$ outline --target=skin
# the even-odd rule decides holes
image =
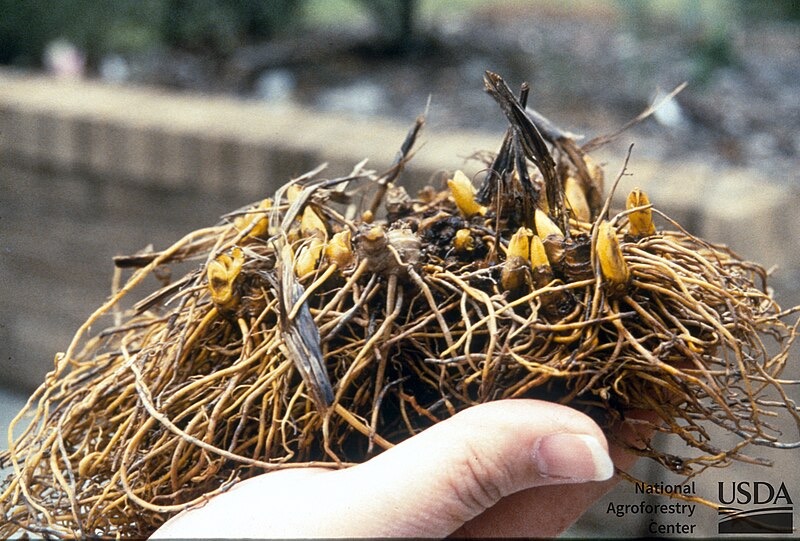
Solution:
[[[611,459],[618,468],[628,469],[636,459],[618,447],[609,446],[601,430],[590,418],[571,408],[537,400],[504,400],[471,407],[362,464],[344,470],[294,469],[269,473],[244,481],[200,507],[176,515],[154,534],[154,538],[232,537],[237,538],[302,537],[443,537],[451,535],[459,537],[553,537],[564,531],[620,479],[612,475]],[[628,428],[616,432],[629,442],[636,438]]]

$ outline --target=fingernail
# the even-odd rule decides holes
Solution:
[[[541,475],[548,477],[569,479],[575,481],[600,481],[610,479],[614,473],[614,465],[608,453],[599,440],[590,435],[562,433],[545,436],[536,441],[534,448],[534,459]]]

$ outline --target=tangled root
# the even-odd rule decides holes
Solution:
[[[9,431],[17,432],[0,460],[14,469],[3,484],[1,536],[25,531],[52,536],[148,536],[173,514],[201,502],[238,481],[266,471],[322,465],[338,469],[362,461],[471,405],[504,398],[539,397],[585,409],[606,425],[623,421],[631,410],[651,410],[659,420],[637,424],[684,440],[687,456],[673,456],[643,440],[628,448],[686,476],[736,460],[767,463],[744,452],[755,445],[789,448],[768,420],[786,411],[800,427],[797,409],[779,379],[799,324],[787,322],[799,309],[782,310],[768,292],[766,271],[729,250],[691,235],[656,209],[639,189],[629,195],[625,211],[610,215],[611,195],[604,196],[602,172],[572,138],[523,105],[495,74],[487,73],[487,88],[509,118],[510,126],[498,153],[487,158],[485,179],[476,191],[468,178],[456,173],[444,189],[427,188],[411,198],[397,182],[423,120],[412,128],[394,167],[380,175],[360,164],[346,178],[324,179],[321,168],[288,183],[268,199],[227,215],[219,225],[191,233],[165,250],[115,258],[118,269],[136,269],[122,287],[87,320]],[[148,277],[180,263],[193,270],[125,309],[123,300]],[[707,428],[714,425],[739,437],[731,448],[720,448]],[[33,415],[24,430],[14,426]]]

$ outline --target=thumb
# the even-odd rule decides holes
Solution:
[[[352,473],[356,484],[379,483],[384,492],[377,499],[373,496],[365,503],[364,512],[374,522],[378,517],[383,524],[379,533],[436,537],[448,535],[507,496],[537,486],[607,480],[614,474],[614,468],[602,430],[587,416],[568,407],[535,400],[503,400],[472,407],[406,441],[360,466],[340,474]]]
[[[176,516],[156,533],[156,537],[191,537],[195,535],[215,537],[392,537],[397,536],[444,537],[493,506],[503,498],[532,487],[608,479],[614,474],[605,439],[600,429],[588,416],[567,407],[541,401],[517,399],[493,402],[475,406],[439,423],[362,464],[343,470],[285,470],[266,474],[239,483],[228,492],[215,497],[204,507]]]

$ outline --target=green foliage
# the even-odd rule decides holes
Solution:
[[[52,2],[41,0],[22,1],[18,0],[0,0],[0,62],[29,65],[38,63],[48,42],[61,38],[68,40],[86,51],[90,58],[105,52],[124,52],[141,49],[150,46],[159,39],[156,25],[161,15],[161,0],[75,0]]]
[[[691,64],[691,81],[701,84],[708,81],[717,69],[734,65],[738,62],[733,45],[735,31],[742,23],[736,2],[724,0],[655,0],[651,1],[637,0],[618,0],[617,4],[626,17],[626,22],[635,35],[644,40],[651,39],[655,29],[665,26],[680,34],[689,45],[685,51],[686,58]]]
[[[381,30],[390,52],[405,52],[411,45],[413,40],[414,18],[416,0],[360,0],[363,7],[369,11]]]
[[[759,19],[774,19],[797,22],[800,22],[800,1],[796,0],[772,0],[765,2],[757,2],[745,0],[738,0],[739,7],[745,17]]]
[[[68,40],[87,52],[90,62],[110,52],[123,53],[140,51],[164,45],[192,50],[225,54],[235,47],[256,39],[270,38],[278,32],[291,27],[299,11],[300,0],[66,0],[55,2],[44,0],[0,0],[0,63],[15,63],[25,65],[37,65],[48,42],[61,38]]]
[[[253,39],[263,39],[271,37],[292,24],[299,14],[301,0],[163,0],[165,10],[163,34],[168,45],[194,50],[208,50],[226,54],[236,47]]]
[[[40,57],[45,44],[57,29],[54,25],[55,21],[45,16],[46,7],[43,2],[21,2],[17,0],[0,0],[0,55],[0,62],[5,63],[13,61],[25,64],[31,63],[36,58]]]
[[[388,52],[401,53],[407,51],[412,40],[415,14],[418,9],[418,0],[351,0],[351,11],[332,8],[333,2],[304,0],[58,0],[0,0],[0,63],[13,63],[23,65],[39,65],[46,44],[58,39],[68,40],[86,53],[90,65],[107,53],[134,53],[163,46],[212,54],[225,55],[242,45],[271,38],[279,34],[299,30],[301,18],[315,19],[313,11],[324,12],[341,24],[356,11],[358,16],[372,19],[382,34],[382,46]]]

